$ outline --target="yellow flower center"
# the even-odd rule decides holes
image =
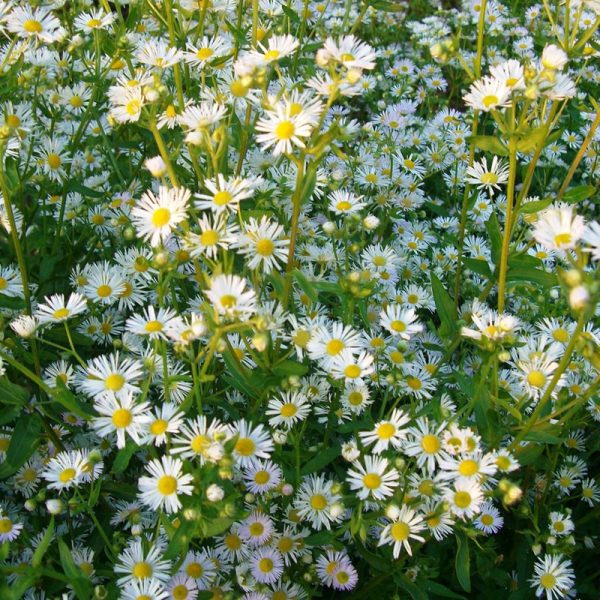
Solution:
[[[164,207],[160,207],[155,210],[152,215],[152,224],[156,227],[162,227],[168,224],[171,217],[171,213],[169,209]]]
[[[381,485],[381,478],[378,474],[374,473],[367,473],[363,478],[363,482],[366,487],[371,490],[379,488]]]
[[[177,489],[177,479],[170,475],[164,475],[160,477],[157,483],[157,488],[158,492],[162,495],[170,495],[175,493]]]
[[[306,330],[300,330],[296,332],[293,338],[294,344],[302,348],[305,348],[311,338],[310,332]]]
[[[498,104],[499,100],[497,96],[495,95],[486,95],[482,100],[483,105],[487,108],[489,108]]]
[[[543,588],[548,590],[554,588],[556,584],[556,580],[555,576],[550,573],[546,573],[540,577],[540,583]]]
[[[144,328],[146,332],[151,333],[156,333],[162,331],[163,327],[163,324],[159,321],[155,320],[151,320],[146,323]]]
[[[199,578],[203,575],[204,571],[202,565],[198,563],[189,563],[186,568],[185,571],[187,575],[195,579]]]
[[[214,230],[207,230],[201,234],[200,239],[201,244],[205,246],[212,246],[218,243],[219,239],[219,233]]]
[[[197,454],[201,454],[210,444],[210,439],[205,435],[200,434],[200,435],[195,436],[192,440],[190,444],[191,449]]]
[[[184,584],[179,584],[174,587],[171,592],[172,598],[175,600],[184,600],[188,598],[189,592],[187,588]]]
[[[495,173],[489,172],[488,173],[484,173],[481,177],[481,182],[488,185],[494,184],[498,182],[498,177]]]
[[[103,284],[104,285],[100,285],[97,289],[97,295],[102,298],[105,298],[111,295],[112,291],[112,289],[109,285]]]
[[[53,312],[53,317],[56,319],[63,319],[67,317],[70,313],[69,309],[65,307],[58,309]]]
[[[250,438],[239,438],[235,445],[235,449],[237,453],[243,456],[251,456],[255,449],[255,445],[254,441]]]
[[[231,201],[233,197],[231,193],[225,190],[219,191],[214,195],[213,202],[219,206],[223,206],[227,204]]]
[[[237,550],[241,547],[242,543],[241,539],[237,535],[233,534],[228,534],[224,539],[225,544],[229,550]]]
[[[343,341],[339,339],[331,339],[326,345],[325,349],[327,354],[331,356],[335,356],[341,352],[345,347],[345,345]]]
[[[345,571],[338,571],[335,576],[336,580],[340,583],[342,584],[346,584],[350,578],[349,574]]]
[[[268,558],[263,558],[259,561],[258,566],[261,572],[266,573],[272,572],[274,564],[272,560]]]
[[[288,418],[293,417],[297,412],[297,407],[292,403],[286,403],[281,407],[280,412],[281,416]]]
[[[253,522],[249,527],[249,531],[252,536],[257,537],[262,535],[264,531],[264,526],[262,523],[258,522]]]
[[[414,377],[408,377],[406,380],[407,385],[412,389],[416,391],[420,390],[422,387],[422,383],[418,378]]]
[[[119,408],[113,413],[112,417],[112,421],[113,425],[117,428],[125,428],[130,425],[133,419],[131,411],[125,408]]]
[[[92,18],[87,22],[87,26],[90,28],[95,28],[99,27],[102,24],[100,19]]]
[[[471,459],[464,459],[459,465],[458,470],[461,475],[468,477],[475,475],[478,471],[479,466],[477,462]]]
[[[274,133],[277,138],[283,140],[288,140],[294,136],[295,130],[295,125],[291,121],[287,120],[279,123],[276,127]]]
[[[264,58],[266,61],[270,61],[277,60],[281,54],[279,50],[275,49],[273,49],[268,51],[264,54]]]
[[[403,321],[395,320],[391,322],[390,326],[393,331],[400,332],[404,332],[407,328],[405,323]]]
[[[138,562],[133,566],[132,574],[135,578],[140,579],[151,577],[153,573],[153,570],[151,565],[145,562]]]
[[[348,395],[348,401],[351,405],[356,406],[358,406],[362,404],[363,400],[363,396],[360,392],[354,391]]]
[[[301,104],[296,102],[297,103],[291,103],[288,107],[288,111],[290,116],[296,116],[301,113],[302,109],[302,105]]]
[[[5,278],[1,277],[0,278],[0,290],[3,290],[7,288],[8,286],[8,282]]]
[[[277,545],[278,548],[280,552],[285,553],[289,552],[293,549],[293,545],[294,543],[292,539],[288,537],[282,537],[279,541]]]
[[[54,170],[58,169],[61,165],[61,161],[60,156],[55,153],[48,153],[47,158],[47,162],[50,168]]]
[[[541,388],[545,385],[546,381],[546,376],[540,370],[536,370],[530,372],[527,376],[527,380],[530,385],[537,388]]]
[[[257,253],[262,256],[268,256],[272,255],[275,245],[272,240],[267,238],[257,240],[255,248]]]
[[[76,470],[72,468],[67,468],[62,471],[59,475],[59,480],[63,483],[67,483],[73,480],[76,475]]]
[[[7,518],[3,518],[1,519],[0,520],[0,534],[6,534],[12,531],[13,527],[13,524],[11,520]]]
[[[440,441],[435,435],[431,434],[427,434],[423,436],[421,442],[421,446],[425,453],[430,454],[434,454],[439,451],[440,447]]]
[[[25,32],[33,34],[34,33],[40,33],[44,30],[41,22],[33,19],[28,19],[23,22],[23,28]]]
[[[327,507],[327,500],[325,496],[321,494],[316,494],[311,497],[310,502],[311,507],[315,510],[320,511]]]
[[[464,491],[460,491],[455,493],[454,498],[454,502],[457,507],[462,509],[466,508],[470,505],[472,500],[471,496],[468,492]]]
[[[262,470],[257,472],[256,472],[254,476],[254,482],[258,484],[259,485],[263,485],[269,482],[270,478],[270,475],[268,471]]]
[[[410,532],[410,527],[404,522],[395,522],[390,529],[391,537],[396,541],[404,541],[408,539]]]
[[[566,343],[567,342],[569,338],[569,334],[567,330],[563,328],[558,328],[554,330],[552,334],[554,339],[555,340],[562,343]]]
[[[432,481],[430,480],[424,480],[419,484],[418,489],[419,493],[426,496],[432,496],[434,491],[434,486]]]
[[[6,118],[6,124],[11,128],[16,128],[21,124],[21,120],[17,115],[13,114],[11,115],[7,115]]]
[[[151,425],[150,430],[153,435],[157,436],[161,435],[165,433],[168,427],[168,421],[161,419],[156,419]]]
[[[336,204],[336,209],[343,212],[350,210],[352,207],[351,203],[347,201],[341,201]]]
[[[481,522],[484,526],[489,526],[493,524],[494,520],[493,516],[489,514],[486,514],[482,515],[480,520]]]
[[[132,99],[127,102],[125,106],[125,110],[129,116],[135,116],[140,111],[141,107],[140,101],[136,100],[137,99]]]
[[[380,439],[389,439],[396,433],[396,428],[393,424],[389,423],[382,423],[377,429],[377,434]]]
[[[105,389],[115,392],[121,390],[125,383],[125,378],[121,375],[117,373],[108,376],[105,380]]]
[[[564,232],[566,233],[562,233],[555,235],[554,240],[556,246],[559,247],[570,244],[572,240],[572,235],[568,232]]]
[[[196,57],[200,60],[206,60],[213,56],[214,52],[211,48],[207,47],[203,47],[205,48],[199,48],[196,53]]]
[[[344,372],[345,376],[352,379],[357,378],[361,375],[361,368],[357,365],[350,365],[345,368]]]

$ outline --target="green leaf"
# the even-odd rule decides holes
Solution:
[[[294,268],[293,274],[297,281],[300,286],[308,298],[314,303],[318,303],[318,295],[316,290],[313,285],[300,270]]]
[[[79,400],[64,384],[60,378],[57,378],[57,388],[53,398],[66,409],[76,415],[86,420],[88,420],[95,415],[94,411],[88,406]]]
[[[526,214],[534,214],[546,208],[552,203],[553,199],[552,197],[549,197],[543,200],[531,201],[524,204],[519,208],[519,212]]]
[[[558,283],[556,274],[548,273],[540,269],[530,269],[517,267],[519,268],[508,268],[507,281],[512,282],[519,282],[535,284],[547,288],[556,287]]]
[[[285,360],[280,363],[272,368],[272,372],[279,376],[286,377],[291,375],[300,376],[305,375],[308,371],[308,367],[305,365],[292,360]]]
[[[311,535],[304,539],[304,544],[312,546],[323,546],[327,545],[332,544],[335,539],[333,533],[329,530],[323,530],[318,532]]]
[[[492,275],[490,268],[487,261],[469,258],[464,258],[463,262],[467,268],[474,272],[484,276],[489,279]]]
[[[58,540],[60,559],[64,574],[68,578],[78,600],[86,600],[90,598],[92,593],[92,586],[90,581],[85,576],[82,570],[75,564],[70,550],[62,538]]]
[[[437,276],[431,272],[431,278],[432,292],[437,311],[441,321],[440,334],[443,336],[449,336],[456,330],[457,322],[457,312],[453,301],[445,288]]]
[[[457,578],[462,588],[467,592],[471,592],[470,571],[470,557],[468,539],[463,532],[457,532],[455,536],[457,543],[457,551],[455,559],[455,567]]]
[[[341,450],[340,446],[331,446],[321,451],[304,465],[301,471],[301,475],[306,475],[319,470],[331,462],[341,454]]]
[[[76,179],[73,179],[69,181],[67,188],[70,191],[77,192],[85,197],[102,198],[106,196],[106,192],[94,190],[82,184]]]
[[[217,517],[219,518],[212,519],[202,524],[202,532],[205,538],[213,537],[219,535],[227,530],[233,523],[235,519],[224,517]]]
[[[39,444],[39,436],[41,428],[41,421],[38,413],[32,414],[23,414],[17,422],[13,431],[7,451],[5,460],[0,467],[0,479],[8,477],[17,471],[33,454]]]
[[[131,441],[127,441],[126,446],[118,451],[114,461],[112,467],[111,471],[116,474],[124,472],[128,465],[132,457],[135,452],[139,447],[135,443]]]
[[[394,579],[399,586],[407,592],[413,600],[428,600],[428,595],[416,584],[409,579],[403,572],[397,571],[394,576]],[[389,563],[388,565],[386,570],[389,570]]]
[[[570,189],[565,193],[563,198],[566,202],[571,203],[577,203],[582,201],[592,196],[596,192],[596,188],[591,185],[581,185]]]
[[[525,435],[523,439],[527,441],[530,441],[547,444],[560,444],[564,442],[564,438],[558,437],[552,432],[557,430],[555,429],[551,430],[548,429],[544,430],[532,430]]]
[[[496,216],[492,212],[492,214],[486,223],[486,229],[490,239],[491,247],[491,254],[492,260],[495,265],[498,265],[502,246],[502,236]]]
[[[396,3],[390,2],[386,0],[368,0],[367,4],[380,11],[385,12],[400,12],[404,10],[403,4]]]
[[[477,135],[477,136],[468,136],[466,140],[476,148],[501,156],[508,156],[508,149],[502,143],[499,138],[492,136]]]
[[[54,533],[55,529],[54,516],[52,516],[50,523],[40,542],[33,555],[31,562],[33,568],[37,568],[41,563],[42,559],[46,552],[52,540]]]
[[[0,403],[4,403],[18,406],[22,406],[27,403],[30,397],[30,392],[25,388],[10,382],[5,376],[0,378]]]
[[[454,592],[447,587],[441,584],[434,581],[429,580],[424,583],[425,589],[429,592],[437,596],[455,599],[456,600],[465,600],[465,597]]]
[[[545,130],[545,126],[541,126],[537,128],[532,130],[531,130],[525,135],[517,142],[517,151],[519,152],[528,153],[534,150],[539,144],[543,142],[546,134]]]

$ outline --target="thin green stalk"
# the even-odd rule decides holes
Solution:
[[[166,165],[167,171],[172,184],[175,187],[179,187],[178,179],[169,156],[169,154],[159,131],[155,119],[150,119],[149,126],[154,138],[161,156]]]
[[[507,192],[506,209],[503,238],[500,258],[498,282],[498,311],[503,312],[505,304],[506,280],[511,235],[512,231],[512,214],[514,201],[515,185],[517,170],[516,153],[517,155],[517,138],[513,135],[509,141],[509,177],[507,187]]]

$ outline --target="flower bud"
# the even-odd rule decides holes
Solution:
[[[569,301],[570,305],[573,310],[581,310],[588,304],[589,300],[589,294],[587,290],[584,286],[579,285],[575,287],[570,291],[569,296]]]
[[[50,499],[46,501],[46,507],[49,513],[53,515],[58,515],[63,512],[65,507],[64,502],[60,499]]]
[[[222,500],[224,496],[224,489],[219,486],[215,484],[211,484],[206,491],[206,496],[210,502],[217,502]]]

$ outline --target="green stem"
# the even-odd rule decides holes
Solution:
[[[512,216],[517,168],[516,156],[517,152],[517,138],[513,135],[509,141],[509,178],[507,188],[506,210],[504,228],[504,232],[501,251],[500,260],[498,282],[498,311],[503,312],[505,305],[506,278],[508,266],[508,261],[512,228]]]
[[[173,186],[175,187],[179,187],[179,183],[168,153],[167,149],[161,136],[155,120],[151,119],[149,123],[149,126],[154,138],[161,156],[166,166],[169,177]]]

